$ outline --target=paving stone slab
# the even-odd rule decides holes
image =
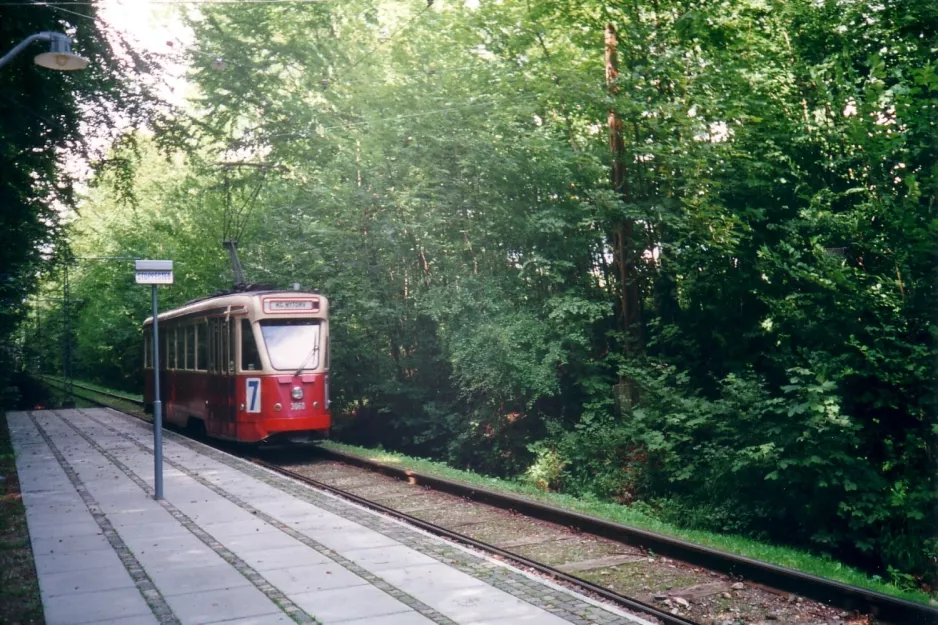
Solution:
[[[148,567],[147,571],[165,597],[177,594],[231,589],[251,585],[250,581],[227,563],[219,559],[211,564],[199,566],[185,567],[172,566],[167,568],[156,566]]]
[[[329,563],[270,570],[262,573],[265,579],[286,594],[298,594],[358,586],[369,584],[366,580],[352,573],[335,562]]]
[[[158,619],[151,614],[125,618],[120,618],[112,620],[102,621],[95,625],[160,625]]]
[[[125,525],[120,528],[119,533],[124,540],[129,541],[137,539],[165,540],[190,536],[190,532],[170,517],[165,520],[134,525]]]
[[[56,552],[41,554],[34,554],[35,565],[37,573],[40,577],[45,574],[69,571],[78,571],[110,566],[115,567],[122,567],[121,562],[116,553],[111,549],[104,550],[98,549],[93,551],[65,552]]]
[[[393,546],[346,551],[342,555],[362,567],[377,573],[381,573],[386,570],[395,569],[411,566],[439,564],[439,561],[418,552],[409,547],[398,544]]]
[[[388,548],[401,545],[398,541],[378,532],[360,526],[356,528],[337,530],[316,530],[307,528],[297,527],[297,530],[329,548],[339,553],[376,547]]]
[[[199,542],[198,545],[190,544],[192,540],[186,540],[186,545],[177,547],[161,545],[156,546],[141,544],[135,548],[129,544],[128,545],[134,553],[137,558],[144,566],[164,569],[171,568],[202,566],[215,561],[218,557],[216,553]],[[190,534],[189,539],[195,540]]]
[[[326,625],[370,617],[382,617],[393,614],[412,611],[408,607],[389,595],[372,586],[361,586],[349,588],[321,591],[296,595],[291,598],[307,612],[312,614]]]
[[[294,625],[295,621],[284,614],[279,614],[275,615],[266,615],[241,618],[225,621],[219,625]]]
[[[510,617],[499,619],[490,619],[479,621],[474,621],[464,625],[513,625],[517,624],[522,625],[570,625],[570,621],[549,613],[544,614]],[[590,619],[582,619],[581,623],[592,625],[593,621]]]
[[[167,596],[166,600],[182,623],[193,625],[225,621],[244,617],[282,614],[280,608],[255,588],[250,587],[228,589]]]
[[[488,587],[473,586],[468,588],[432,590],[427,589],[414,594],[423,602],[458,622],[470,622],[480,620],[505,618],[510,617],[514,619],[529,616],[544,616],[544,611],[507,593]]]
[[[79,500],[74,502],[46,503],[36,503],[29,506],[27,513],[37,520],[47,517],[56,518],[61,522],[64,519],[73,519],[87,511],[87,507]]]
[[[56,596],[54,601],[44,602],[44,614],[46,625],[81,625],[119,619],[123,622],[130,617],[152,615],[151,610],[136,587],[95,592]]]
[[[27,508],[27,521],[30,537],[51,539],[62,538],[68,539],[72,537],[93,535],[102,533],[101,529],[90,517],[86,520],[74,522],[64,523],[60,518],[56,524],[55,519],[49,519],[48,523],[44,522],[36,523],[31,519]]]
[[[204,530],[220,541],[226,538],[273,532],[280,532],[276,528],[265,522],[250,515],[238,507],[236,515],[240,518],[236,520],[231,520],[224,522],[207,523],[203,522],[198,523]]]
[[[100,550],[110,551],[112,548],[106,537],[102,534],[96,535],[78,536],[67,539],[63,538],[31,538],[31,545],[34,556],[44,555],[56,553],[70,553]]]
[[[166,520],[170,518],[159,503],[147,498],[143,492],[138,490],[132,493],[127,493],[114,498],[103,496],[100,500],[96,497],[96,502],[100,510],[109,516],[111,522],[122,525],[148,523]],[[102,491],[96,491],[98,495]]]
[[[282,522],[297,530],[303,531],[307,530],[311,532],[337,532],[354,530],[361,527],[360,525],[331,513],[327,512],[316,512],[312,514],[289,518],[283,518]],[[274,511],[268,512],[267,508],[262,505],[258,505],[257,508],[273,516],[280,518],[278,514]]]
[[[47,573],[39,576],[40,591],[44,599],[55,597],[61,595],[81,593],[92,593],[123,588],[135,587],[135,583],[123,566],[107,566],[98,568],[73,571]]]
[[[309,521],[321,519],[325,519],[329,516],[333,516],[305,502],[298,501],[292,498],[285,500],[279,498],[263,501],[251,500],[252,505],[266,513],[271,515],[283,521],[296,520],[296,519]]]
[[[33,467],[26,466],[21,473],[18,471],[18,478],[20,482],[31,485],[31,490],[41,491],[44,490],[67,489],[71,487],[71,485],[62,469],[56,465]]]
[[[81,498],[73,488],[53,491],[39,491],[28,489],[22,491],[22,495],[26,503],[30,505],[44,503],[64,503],[69,504],[82,503]]]
[[[174,521],[166,510],[161,507],[153,508],[145,507],[129,507],[125,510],[108,513],[108,518],[113,525],[119,529],[123,527],[148,523],[157,523],[161,522],[170,523]]]
[[[317,552],[307,549],[299,551],[294,547],[281,547],[273,549],[243,553],[239,556],[250,566],[260,572],[301,566],[323,564],[332,562],[329,558]]]
[[[352,621],[348,621],[346,625],[431,625],[433,621],[414,611],[406,612],[376,617],[359,619]]]
[[[177,496],[170,499],[175,507],[183,512],[195,522],[204,527],[208,524],[220,524],[236,522],[239,518],[244,521],[251,520],[243,510],[226,501],[200,501],[193,503],[188,500],[181,501]]]
[[[418,598],[427,594],[432,595],[449,590],[477,587],[490,588],[488,584],[478,579],[456,570],[444,564],[437,562],[430,565],[421,565],[401,568],[382,570],[380,574],[384,580],[398,587],[407,588],[409,592]]]
[[[296,553],[309,550],[306,546],[295,539],[279,531],[259,532],[220,539],[224,546],[242,557],[248,553],[283,548],[292,548]]]

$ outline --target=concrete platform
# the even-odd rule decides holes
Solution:
[[[404,524],[168,431],[164,435],[164,501],[153,500],[152,429],[145,423],[107,408],[9,413],[8,417],[47,625],[118,624],[200,624],[261,625],[285,623],[347,623],[351,625],[498,624],[527,623],[539,625],[648,623],[644,619],[605,605]]]

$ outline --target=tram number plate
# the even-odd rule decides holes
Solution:
[[[306,406],[305,402],[292,402],[291,405],[291,410],[303,410],[307,407]]]
[[[249,413],[257,413],[261,412],[261,382],[260,378],[246,378],[246,411]]]

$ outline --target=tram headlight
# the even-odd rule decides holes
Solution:
[[[303,399],[304,394],[302,388],[298,386],[293,387],[291,395],[294,400],[299,400]]]

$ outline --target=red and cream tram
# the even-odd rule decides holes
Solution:
[[[329,349],[328,301],[317,293],[271,290],[233,293],[193,301],[180,308],[159,315],[160,373],[164,419],[170,423],[195,429],[210,437],[251,443],[302,442],[326,436],[331,424],[328,387]],[[152,316],[144,322],[145,402],[150,410],[153,401],[152,348]]]

